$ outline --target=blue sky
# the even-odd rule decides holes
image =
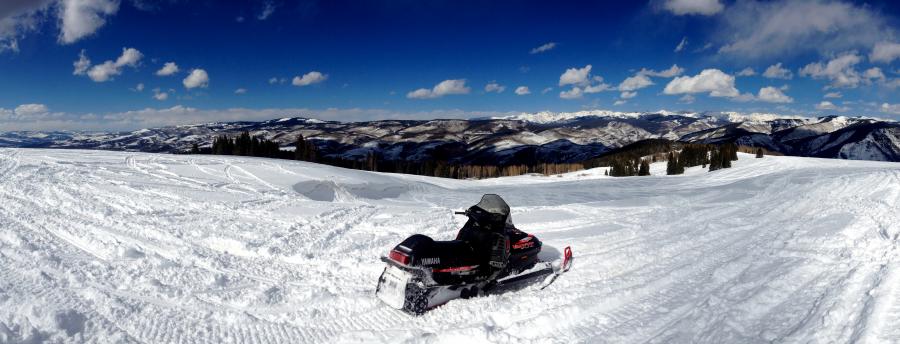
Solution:
[[[900,119],[900,38],[898,32],[900,5],[895,2],[704,0],[602,1],[295,1],[281,0],[216,1],[204,0],[4,0],[0,7],[0,130],[67,129],[131,129],[150,126],[225,120],[258,120],[294,114],[339,120],[467,117],[541,111],[562,112],[598,109],[621,111],[715,111],[770,112],[793,115],[861,115]]]

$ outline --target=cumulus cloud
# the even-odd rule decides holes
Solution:
[[[270,84],[283,84],[287,82],[288,81],[284,78],[273,77],[268,80],[269,85]]]
[[[137,92],[142,92],[144,90],[145,86],[143,83],[138,83],[133,90]]]
[[[792,103],[794,99],[790,97],[783,93],[781,89],[770,86],[759,89],[757,99],[764,102],[777,103]]]
[[[105,25],[107,16],[115,15],[119,8],[119,0],[61,0],[59,6],[59,17],[61,24],[61,31],[59,37],[60,42],[66,44],[70,44],[75,42],[82,38],[92,35],[96,30]]]
[[[497,83],[494,81],[492,81],[485,86],[484,91],[488,93],[492,92],[501,93],[505,91],[506,87]]]
[[[575,67],[566,69],[566,71],[560,76],[559,81],[559,86],[572,85],[583,86],[589,84],[590,80],[589,79],[590,72],[593,66],[589,64],[584,67],[580,68]]]
[[[878,42],[874,47],[869,57],[870,61],[874,63],[879,62],[887,64],[892,62],[896,59],[900,58],[900,43],[882,42]]]
[[[197,68],[199,69],[193,69],[187,77],[183,80],[183,84],[185,88],[189,89],[198,88],[204,88],[208,87],[209,82],[209,78],[208,74],[205,70]]]
[[[637,97],[637,92],[621,92],[620,97],[620,98],[625,99],[630,99],[635,97],[636,95]]]
[[[557,44],[554,42],[549,42],[542,45],[532,49],[529,54],[537,54],[545,52],[551,50],[555,48]]]
[[[684,71],[684,69],[680,67],[674,64],[669,68],[661,71],[650,70],[643,67],[636,75],[643,75],[655,77],[669,78],[681,75]]]
[[[520,86],[515,89],[515,94],[520,95],[527,95],[531,93],[528,87],[526,86]]]
[[[719,0],[666,0],[663,4],[663,8],[676,15],[701,15],[710,16],[719,13],[724,9],[724,5],[719,2]]]
[[[421,88],[407,93],[407,98],[412,99],[428,99],[439,98],[448,95],[468,94],[470,92],[470,88],[466,86],[466,79],[451,79],[440,82],[431,89]]]
[[[621,91],[633,91],[644,88],[655,84],[650,80],[650,78],[643,74],[638,74],[631,77],[626,78],[617,88]]]
[[[752,68],[750,67],[748,67],[740,71],[735,75],[737,76],[741,76],[743,77],[748,76],[752,76],[756,75],[756,71]]]
[[[782,63],[781,62],[770,66],[766,69],[762,75],[764,77],[772,79],[792,79],[793,75],[791,71],[787,69],[782,67]]]
[[[245,88],[239,88],[235,90],[234,93],[238,95],[246,94],[248,90]]]
[[[876,11],[870,6],[839,1],[800,0],[788,1],[755,1],[741,0],[728,7],[720,18],[719,26],[712,31],[716,33],[716,38],[722,45],[718,52],[740,59],[765,59],[800,55],[811,52],[826,54],[831,52],[858,49],[869,49],[877,42],[895,36],[896,30],[882,13]]]
[[[831,81],[831,87],[838,88],[856,88],[861,83],[866,81],[863,76],[854,67],[862,61],[862,57],[855,53],[845,53],[825,63],[820,62],[812,63],[805,66],[799,72],[800,76],[807,76],[816,79],[827,79]]]
[[[591,94],[614,89],[611,85],[602,82],[604,78],[597,76],[593,78],[596,83],[597,84],[585,86],[582,91],[587,94]]]
[[[15,108],[13,112],[18,116],[32,116],[36,115],[45,114],[49,112],[49,110],[47,106],[43,104],[22,104]]]
[[[692,104],[696,99],[693,95],[689,94],[686,94],[680,98],[678,102],[684,104]]]
[[[292,81],[292,85],[301,87],[310,85],[320,83],[328,79],[328,75],[322,73],[317,71],[312,71],[307,73],[302,76],[295,76]]]
[[[90,67],[91,63],[90,59],[86,56],[86,52],[83,48],[79,55],[79,59],[72,63],[74,67],[73,75],[84,75]]]
[[[167,91],[161,91],[161,89],[159,88],[155,88],[154,87],[153,92],[154,93],[153,98],[160,101],[164,101],[168,99],[169,95]]]
[[[830,110],[831,111],[845,112],[850,110],[850,108],[846,106],[838,106],[829,101],[823,101],[819,103],[814,107],[818,110],[826,111]]]
[[[735,77],[727,74],[717,69],[705,69],[700,74],[693,76],[681,76],[674,79],[667,84],[664,90],[664,94],[672,95],[681,94],[707,93],[711,96],[716,97],[737,97],[739,93],[735,86]]]
[[[842,98],[843,95],[839,92],[830,92],[828,93],[827,93],[822,97],[827,98]]]
[[[882,112],[898,115],[900,115],[900,104],[895,104],[883,103],[880,108]]]
[[[179,72],[179,68],[175,62],[168,62],[164,64],[164,66],[155,73],[158,76],[169,76]]]
[[[882,82],[886,80],[886,76],[885,75],[880,68],[876,67],[875,67],[868,69],[863,73],[863,77],[870,80],[882,81]]]
[[[583,90],[579,87],[576,86],[571,89],[566,91],[564,91],[560,92],[559,97],[563,99],[577,99],[582,97],[583,95]]]
[[[673,51],[676,52],[680,52],[685,49],[688,44],[688,41],[686,37],[683,37],[683,38]]]
[[[621,100],[616,100],[613,105],[616,106],[618,106],[626,104],[627,102],[628,101],[624,100],[619,99]]]
[[[123,48],[122,54],[114,61],[108,60],[101,64],[86,68],[90,65],[90,61],[85,55],[83,49],[78,60],[73,64],[75,68],[73,74],[78,75],[83,75],[85,74],[95,82],[105,82],[111,80],[113,77],[121,74],[124,67],[137,67],[140,61],[143,57],[142,53],[136,49],[132,48]]]

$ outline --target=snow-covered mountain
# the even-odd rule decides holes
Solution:
[[[187,151],[194,144],[207,148],[217,134],[235,135],[244,130],[277,142],[289,148],[300,134],[314,141],[323,155],[348,159],[362,159],[373,150],[388,160],[446,160],[457,163],[496,164],[581,161],[640,140],[655,138],[693,142],[718,142],[735,140],[740,143],[758,145],[789,155],[852,159],[900,161],[900,123],[869,118],[832,117],[812,118],[788,117],[771,114],[708,113],[678,113],[663,111],[651,113],[629,113],[595,110],[569,113],[542,112],[505,117],[464,120],[450,119],[422,120],[390,120],[363,122],[324,121],[297,117],[257,122],[212,123],[158,128],[116,133],[54,132],[14,132],[0,133],[0,147],[80,148],[153,152],[170,152]]]
[[[463,342],[546,343],[831,343],[900,343],[900,212],[900,163],[739,155],[733,168],[711,172],[696,166],[680,176],[665,176],[665,163],[652,164],[649,177],[612,178],[597,169],[556,176],[524,176],[479,180],[460,180],[360,171],[296,161],[238,157],[133,153],[85,150],[0,149],[0,343],[448,343]],[[378,259],[406,237],[419,232],[441,240],[453,238],[465,219],[451,213],[476,203],[483,193],[499,193],[511,206],[516,226],[541,238],[548,255],[570,244],[575,256],[573,268],[544,290],[532,287],[512,293],[452,301],[417,318],[388,307],[374,297],[375,284],[384,264]]]

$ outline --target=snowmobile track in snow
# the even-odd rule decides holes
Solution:
[[[664,176],[664,163],[651,165],[651,177],[607,178],[601,168],[554,177],[526,176],[470,181],[356,171],[300,162],[237,157],[168,155],[66,150],[0,149],[0,342],[192,343],[453,342],[458,340],[504,342],[717,343],[732,342],[900,342],[900,310],[900,164],[741,155],[734,168],[708,173],[695,167],[682,176]],[[412,233],[422,233],[440,240],[453,239],[463,219],[452,214],[478,200],[483,193],[499,193],[511,204],[515,225],[543,239],[548,256],[570,244],[576,254],[576,265],[543,291],[533,286],[516,292],[452,301],[417,318],[377,302],[373,286],[384,265],[378,259],[392,246]],[[302,193],[317,188],[335,193],[331,199],[316,201]]]

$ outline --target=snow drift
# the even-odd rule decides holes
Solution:
[[[0,149],[0,342],[145,342],[149,343],[294,342],[455,342],[459,340],[509,342],[806,342],[900,342],[900,213],[900,164],[784,157],[756,159],[744,154],[734,168],[708,173],[694,167],[681,176],[610,178],[597,169],[560,176],[524,176],[475,181],[463,181],[357,171],[300,162],[235,157],[189,156],[66,150]],[[574,268],[548,288],[456,301],[416,318],[383,305],[373,297],[375,281],[383,266],[377,258],[409,234],[422,233],[438,239],[451,239],[464,220],[451,213],[477,201],[484,192],[501,194],[512,207],[517,226],[539,236],[549,248],[572,245],[578,260]],[[653,165],[653,174],[664,173],[664,166]]]

